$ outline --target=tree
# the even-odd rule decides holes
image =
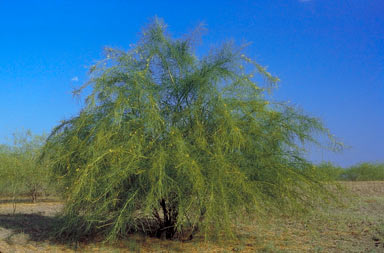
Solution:
[[[321,162],[321,163],[317,165],[317,169],[323,173],[325,181],[326,180],[338,180],[342,179],[342,175],[345,173],[345,169],[344,169],[341,167],[335,165],[330,162]]]
[[[201,57],[195,54],[195,37],[191,36],[181,39],[173,39],[167,32],[166,27],[160,20],[156,20],[143,31],[141,41],[129,52],[109,48],[105,50],[106,58],[90,69],[90,81],[78,89],[77,94],[88,88],[90,92],[86,99],[86,105],[78,115],[63,122],[53,130],[46,143],[43,158],[48,160],[57,179],[63,187],[66,203],[60,235],[77,239],[93,233],[103,233],[109,241],[133,231],[142,231],[160,237],[173,238],[190,237],[198,231],[207,236],[233,235],[231,227],[234,215],[283,207],[287,210],[298,210],[308,206],[316,198],[326,193],[318,179],[315,167],[303,157],[302,142],[315,142],[314,134],[327,132],[320,122],[283,103],[269,103],[264,96],[265,91],[277,83],[278,79],[267,72],[265,68],[245,56],[241,49],[229,43],[211,51],[207,56]],[[264,87],[255,81],[256,76],[263,78],[268,84]]]
[[[360,163],[350,167],[346,169],[341,173],[340,177],[342,180],[357,181],[383,181],[384,179],[384,164],[382,163],[375,163],[363,162],[365,163]]]
[[[48,190],[49,180],[48,169],[43,164],[39,164],[38,161],[43,144],[45,140],[46,136],[42,135],[34,135],[30,130],[13,134],[13,145],[0,145],[0,183],[3,187],[0,188],[0,193],[7,196],[11,195],[15,200],[16,196],[26,195],[30,196],[33,202],[37,201],[37,196],[44,193]]]
[[[33,202],[36,202],[38,195],[42,195],[43,193],[47,193],[49,186],[49,172],[47,168],[44,164],[38,162],[41,150],[47,136],[45,134],[41,135],[37,135],[33,134],[30,130],[24,132],[14,133],[13,136],[14,143],[13,148],[13,153],[18,161],[18,165],[16,165],[17,170],[19,175],[17,179],[16,179],[21,186],[19,186],[19,191],[25,190],[25,194],[30,196]]]

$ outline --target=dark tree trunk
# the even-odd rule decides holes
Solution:
[[[37,190],[35,189],[33,189],[31,193],[32,201],[34,204],[36,202],[37,198]]]
[[[176,205],[168,204],[166,203],[165,199],[160,200],[160,204],[163,214],[163,218],[159,219],[159,216],[155,217],[159,220],[159,228],[156,232],[156,237],[161,238],[162,238],[164,235],[166,239],[172,239],[175,235],[177,231],[176,229],[176,225],[178,214],[177,210],[176,209]]]

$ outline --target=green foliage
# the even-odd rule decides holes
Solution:
[[[324,162],[316,166],[319,172],[323,174],[323,180],[331,180],[354,181],[384,181],[384,164],[376,163],[371,163],[367,162],[358,164],[347,168],[343,168],[338,166],[336,166],[329,162]]]
[[[80,93],[89,86],[91,93],[86,99],[86,105],[78,115],[63,122],[53,130],[46,143],[43,156],[63,188],[66,202],[60,236],[67,236],[76,240],[91,233],[103,233],[109,241],[133,231],[141,231],[161,237],[172,238],[192,238],[193,234],[199,231],[207,237],[227,235],[233,235],[231,226],[237,216],[247,211],[260,213],[274,209],[297,211],[310,207],[315,199],[328,196],[316,168],[304,158],[302,144],[316,141],[313,136],[328,133],[319,121],[283,103],[269,103],[263,94],[279,81],[258,64],[245,56],[240,49],[229,43],[211,51],[207,56],[200,57],[195,54],[195,36],[187,36],[182,39],[172,39],[162,22],[157,20],[145,29],[138,45],[128,52],[106,48],[106,58],[91,68],[91,80],[76,92]],[[267,82],[265,88],[255,81],[255,75]]]
[[[317,164],[317,168],[323,175],[324,180],[341,180],[345,172],[345,170],[341,167],[333,165],[331,162],[323,162],[318,165]]]
[[[341,181],[342,180],[353,181],[383,181],[384,179],[384,164],[382,164],[376,163],[378,164],[370,163],[362,163],[357,165],[356,165],[346,169],[340,176]]]
[[[13,145],[0,145],[0,194],[4,196],[12,196],[29,195],[34,202],[39,194],[47,193],[49,187],[49,177],[47,168],[37,162],[40,155],[41,149],[46,137],[42,136],[34,135],[29,131],[13,134]]]

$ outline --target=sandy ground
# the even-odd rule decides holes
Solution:
[[[51,231],[54,219],[54,215],[58,213],[62,208],[62,204],[58,202],[20,203],[16,203],[16,207],[13,203],[0,203],[0,252],[53,252],[57,251],[55,247],[52,248],[51,243],[47,240],[49,231]]]
[[[169,241],[135,235],[130,236],[129,239],[119,242],[112,246],[94,242],[75,246],[59,242],[51,236],[56,214],[63,208],[63,204],[57,201],[43,201],[36,203],[29,203],[25,201],[21,201],[14,206],[9,200],[0,199],[0,253],[17,252],[271,252],[384,252],[384,182],[349,182],[344,184],[348,190],[343,205],[334,206],[327,209],[319,210],[312,215],[299,220],[286,217],[273,217],[262,224],[256,221],[238,224],[238,232],[242,239],[236,241],[220,243],[210,243],[198,238],[188,242]]]

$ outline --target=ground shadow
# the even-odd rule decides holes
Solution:
[[[29,239],[36,242],[50,240],[51,242],[54,238],[52,236],[54,227],[57,222],[57,218],[45,216],[37,214],[0,214],[0,228],[3,228],[9,230],[14,234],[23,233],[28,235]]]

